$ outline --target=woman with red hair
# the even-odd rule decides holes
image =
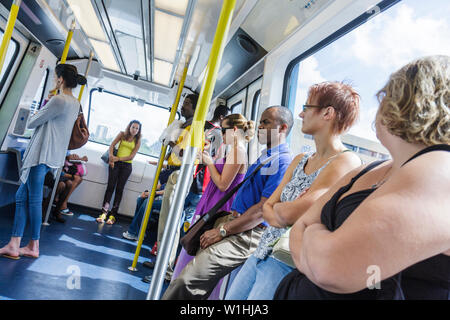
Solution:
[[[313,135],[317,152],[302,153],[296,157],[288,168],[281,183],[272,195],[265,203],[263,207],[263,216],[269,225],[266,229],[256,250],[245,263],[235,279],[226,296],[226,300],[264,300],[271,299],[279,283],[293,268],[285,263],[276,259],[272,254],[272,244],[279,239],[296,220],[303,215],[310,206],[336,182],[347,173],[361,164],[359,157],[345,148],[341,141],[340,136],[353,125],[359,115],[359,96],[351,86],[338,82],[325,82],[311,86],[309,90],[307,102],[299,116],[302,120],[302,133]]]

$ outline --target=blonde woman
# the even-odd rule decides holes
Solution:
[[[376,118],[377,137],[390,152],[392,160],[374,163],[350,172],[322,197],[295,224],[290,233],[290,248],[297,268],[283,279],[275,294],[275,299],[447,299],[450,294],[450,166],[450,56],[433,56],[416,60],[393,74],[386,85],[377,95],[380,103]]]

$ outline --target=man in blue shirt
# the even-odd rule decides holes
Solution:
[[[244,263],[247,258],[254,252],[257,247],[262,234],[266,226],[263,220],[262,209],[264,203],[279,185],[292,159],[289,150],[286,139],[293,125],[293,116],[289,109],[281,106],[274,106],[266,109],[261,116],[258,132],[258,139],[260,143],[268,147],[258,159],[256,163],[248,168],[247,177],[257,168],[259,164],[267,162],[255,175],[245,182],[238,192],[232,206],[232,214],[217,220],[214,228],[205,232],[200,239],[201,247],[196,256],[183,270],[177,278],[172,280],[162,299],[168,300],[175,299],[207,299],[221,278]]]

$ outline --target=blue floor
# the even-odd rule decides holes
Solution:
[[[112,226],[104,224],[98,224],[95,220],[99,213],[80,208],[72,208],[74,213],[73,217],[65,217],[67,222],[63,224],[50,220],[50,226],[43,226],[41,230],[40,249],[40,257],[36,259],[23,257],[17,261],[0,257],[0,300],[80,300],[145,300],[150,285],[140,280],[146,275],[150,274],[154,271],[143,266],[142,262],[149,260],[154,260],[149,251],[156,238],[156,226],[149,228],[138,261],[137,272],[132,272],[127,269],[132,263],[138,242],[122,239],[122,233],[127,230],[130,219],[120,217],[117,223]],[[14,216],[14,206],[0,208],[0,248],[9,242]],[[26,245],[31,236],[26,232],[22,241],[22,246]],[[165,281],[163,292],[169,284]]]

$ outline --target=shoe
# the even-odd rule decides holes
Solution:
[[[138,239],[138,237],[131,234],[127,231],[122,234],[123,238],[134,241],[137,241]]]
[[[112,215],[110,215],[109,218],[106,223],[109,225],[112,225],[116,222],[116,218]]]
[[[146,276],[141,280],[146,283],[150,283],[152,279],[152,275],[147,275],[149,276]]]
[[[106,213],[103,213],[95,220],[99,223],[104,223],[107,216],[106,217]]]
[[[156,256],[157,254],[157,242],[155,242],[153,248],[152,246],[152,250],[150,252],[151,255]]]
[[[60,223],[65,223],[65,219],[63,218],[61,213],[59,211],[57,214],[53,214],[52,217],[55,220]]]
[[[143,263],[143,267],[144,266],[148,268],[153,269],[155,266],[155,262],[153,261],[148,260],[150,261],[146,261]]]
[[[63,215],[69,216],[73,216],[73,212],[71,212],[67,207],[66,209],[60,210],[60,213]]]

